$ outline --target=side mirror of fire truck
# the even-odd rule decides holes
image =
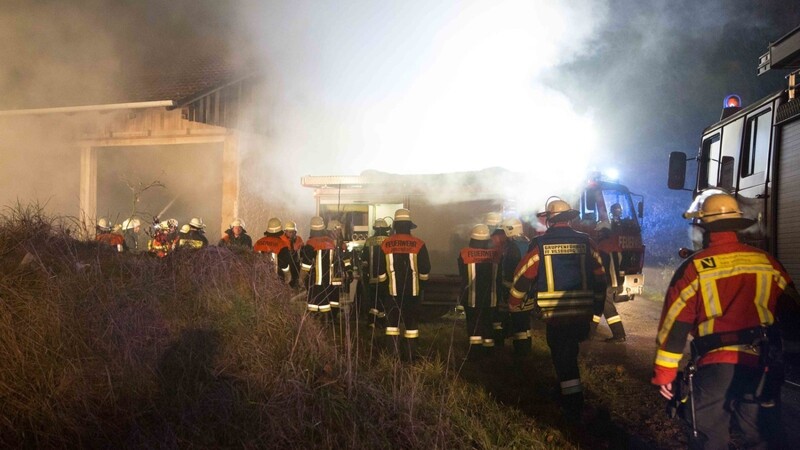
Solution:
[[[678,254],[680,258],[685,259],[689,257],[694,252],[688,248],[682,247],[678,250]]]
[[[685,182],[687,157],[685,153],[681,152],[671,152],[669,156],[668,188],[672,190],[683,190]]]

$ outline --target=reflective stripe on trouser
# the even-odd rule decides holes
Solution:
[[[561,381],[560,383],[561,391],[562,395],[567,395],[582,392],[582,385],[580,379],[573,379],[571,380]]]
[[[386,323],[387,327],[394,327],[398,329],[403,328],[407,330],[418,330],[419,305],[420,297],[389,297],[385,304],[386,309],[385,311],[387,320]]]
[[[579,345],[580,341],[586,338],[589,330],[589,323],[588,318],[585,322],[561,324],[555,325],[549,322],[546,327],[546,335],[547,343],[550,349],[552,359],[557,376],[560,382],[565,383],[574,380],[580,380],[580,376],[578,364]]]

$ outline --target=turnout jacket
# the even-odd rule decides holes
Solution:
[[[461,304],[468,307],[497,307],[497,291],[498,267],[500,255],[496,248],[477,248],[471,243],[470,247],[463,248],[460,252],[458,259],[458,264],[461,281]]]
[[[217,246],[220,246],[250,250],[253,248],[252,238],[247,234],[245,230],[242,230],[241,234],[237,238],[234,234],[232,229],[226,230],[224,235],[219,242]]]
[[[549,322],[573,323],[590,320],[592,315],[601,315],[603,307],[607,282],[601,259],[593,241],[585,234],[572,229],[567,223],[556,223],[531,243],[532,250],[524,256],[515,270],[509,301],[510,307],[519,309],[526,298],[533,298],[541,317]]]
[[[186,233],[179,233],[179,237],[178,246],[186,248],[196,248],[194,249],[204,248],[208,246],[208,239],[204,236],[204,232],[200,230],[193,229]]]
[[[309,238],[300,253],[301,265],[301,269],[309,274],[310,279],[313,284],[318,286],[335,285],[342,285],[344,276],[344,265],[340,258],[340,253],[334,240],[328,236],[314,236]]]
[[[96,241],[111,246],[119,252],[124,251],[125,247],[125,240],[122,235],[110,232],[109,232],[96,235]]]
[[[369,284],[378,284],[381,282],[380,277],[380,272],[381,262],[385,257],[385,256],[381,249],[381,244],[389,237],[385,235],[372,235],[365,242],[364,247],[360,254],[362,266],[365,268],[364,272]]]
[[[404,298],[421,295],[421,288],[420,281],[428,281],[431,268],[429,256],[425,243],[421,239],[405,233],[398,233],[389,237],[382,242],[381,249],[385,256],[381,261],[379,272],[380,281],[388,280],[389,293],[391,296]]]
[[[287,241],[283,239],[282,231],[281,233],[268,233],[257,241],[253,248],[255,253],[265,253],[269,254],[271,259],[275,264],[275,272],[281,275],[285,281],[290,275],[291,256]]]
[[[652,384],[665,385],[675,379],[688,334],[696,338],[718,333],[735,332],[755,327],[779,323],[784,340],[797,341],[799,310],[797,292],[792,281],[780,263],[766,252],[739,242],[734,231],[710,233],[708,246],[686,259],[676,271],[665,296],[657,337],[657,350]],[[698,366],[719,363],[740,364],[750,366],[759,366],[758,349],[750,345],[739,344],[720,347],[710,351],[699,359]]]

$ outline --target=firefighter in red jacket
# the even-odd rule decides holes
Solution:
[[[300,253],[301,263],[301,283],[304,279],[307,283],[307,308],[309,312],[322,314],[327,319],[331,310],[331,301],[338,301],[338,292],[343,280],[343,275],[340,269],[341,265],[335,241],[330,236],[326,229],[323,217],[316,216],[311,219],[310,226],[310,236]]]
[[[264,233],[264,237],[260,238],[253,247],[254,252],[259,253],[268,254],[272,263],[273,263],[275,272],[282,281],[286,284],[292,283],[292,276],[290,268],[291,264],[291,255],[287,243],[283,238],[282,222],[277,218],[270,218],[267,224],[267,228]]]
[[[125,247],[125,241],[122,235],[112,232],[112,226],[106,218],[101,218],[97,220],[96,231],[96,236],[95,240],[108,245],[118,252],[123,252]]]
[[[510,218],[503,223],[503,229],[507,237],[501,257],[501,284],[498,289],[500,293],[498,309],[498,314],[502,316],[504,311],[507,318],[503,319],[504,328],[507,327],[512,339],[514,356],[518,358],[528,356],[531,351],[531,334],[530,330],[531,320],[530,316],[534,306],[532,298],[513,311],[509,311],[508,304],[512,285],[514,280],[515,270],[523,256],[527,255],[530,241],[523,233],[523,224],[518,218]]]
[[[366,304],[370,307],[368,311],[371,326],[377,325],[381,328],[385,328],[385,303],[388,296],[388,287],[386,280],[380,281],[380,266],[385,257],[381,249],[382,242],[389,237],[391,229],[385,219],[379,218],[374,221],[373,226],[374,234],[365,241],[364,247],[360,254],[362,279]]]
[[[416,345],[419,335],[418,323],[419,319],[419,305],[424,283],[428,280],[431,268],[428,251],[424,241],[411,235],[411,230],[415,228],[409,209],[398,209],[395,213],[393,228],[395,233],[382,242],[381,249],[385,256],[381,263],[379,279],[388,281],[389,297],[386,303],[387,326],[385,332],[390,350],[398,352],[400,357],[407,360],[413,360],[416,355]],[[401,328],[405,328],[403,334],[405,344],[401,348],[399,340]]]
[[[557,376],[560,382],[562,403],[565,416],[568,420],[578,420],[583,407],[584,398],[577,359],[579,351],[579,343],[587,338],[593,314],[599,314],[602,310],[606,285],[605,274],[600,256],[593,241],[585,234],[572,229],[569,222],[579,214],[563,200],[556,198],[548,202],[544,212],[549,228],[531,243],[532,250],[519,262],[511,290],[510,309],[521,306],[527,296],[533,298],[540,317],[546,322],[546,337]]]
[[[467,335],[469,339],[469,347],[467,355],[469,360],[478,360],[491,354],[495,346],[493,321],[497,304],[497,293],[498,265],[500,257],[498,250],[492,246],[489,227],[480,223],[471,230],[469,246],[459,251],[458,264],[461,281],[460,303],[464,308],[466,317]]]
[[[797,343],[800,331],[800,303],[794,284],[780,263],[767,253],[739,242],[736,231],[749,227],[754,221],[744,218],[735,197],[714,189],[699,197],[683,217],[698,219],[697,225],[703,230],[703,249],[692,255],[678,267],[666,294],[657,337],[657,351],[652,382],[659,387],[660,394],[670,400],[673,396],[676,377],[688,335],[692,334],[690,370],[697,368],[692,380],[694,403],[694,430],[690,438],[690,448],[728,448],[729,426],[734,416],[744,435],[744,446],[762,446],[781,433],[763,428],[764,425],[781,426],[774,400],[779,399],[780,373],[779,347],[789,342]]]
[[[152,254],[160,258],[164,258],[175,250],[180,239],[178,235],[178,221],[175,219],[170,219],[157,223],[153,227],[153,236],[148,242],[148,251]]]
[[[507,331],[509,314],[507,306],[507,302],[502,302],[500,297],[498,297],[498,304],[494,311],[494,316],[492,319],[492,324],[495,347],[503,347]],[[502,226],[503,221],[502,214],[497,212],[491,212],[486,214],[484,222],[489,229],[493,248],[497,250],[498,254],[502,254],[507,238]],[[500,272],[498,272],[498,279],[496,283],[499,289],[501,285],[502,281]],[[501,294],[498,290],[497,294]]]
[[[297,226],[295,221],[286,221],[283,226],[283,239],[287,242],[291,257],[291,263],[290,270],[292,277],[291,287],[295,288],[299,288],[300,260],[300,251],[304,245],[303,239],[297,234]]]

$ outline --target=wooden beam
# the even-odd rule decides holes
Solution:
[[[239,184],[239,139],[238,135],[233,133],[228,135],[223,144],[223,183],[222,187],[221,234],[227,229],[227,226],[233,218],[238,216]]]
[[[97,210],[97,148],[89,146],[85,146],[80,149],[81,154],[80,177],[80,220],[84,223],[89,234],[93,233],[96,218]]]

